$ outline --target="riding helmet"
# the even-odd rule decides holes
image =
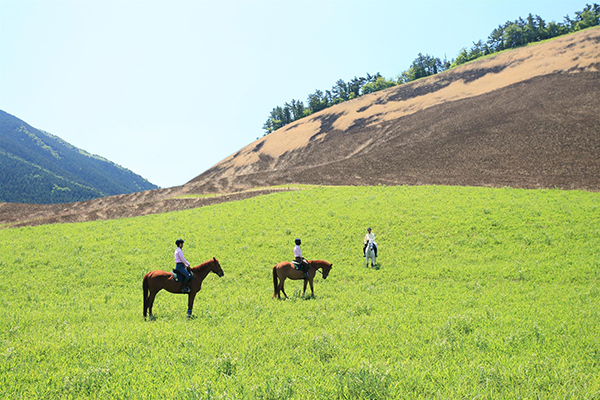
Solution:
[[[301,244],[301,240],[298,238],[295,239],[295,244],[298,245],[300,245]]]
[[[180,239],[177,239],[175,243],[177,247],[178,246],[179,248],[179,245],[184,243],[184,240]]]

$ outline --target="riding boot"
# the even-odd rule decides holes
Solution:
[[[183,282],[181,292],[184,293],[188,293],[190,292],[190,288],[187,285],[187,284],[190,279],[189,277],[185,277]]]

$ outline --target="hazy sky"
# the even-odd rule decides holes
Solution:
[[[472,1],[341,1],[249,0],[227,1],[192,0],[184,1],[0,1],[0,108],[39,129],[47,131],[88,152],[100,155],[137,173],[161,187],[171,187],[185,183],[264,134],[262,127],[273,107],[294,99],[304,100],[317,89],[330,89],[339,78],[348,81],[354,77],[378,72],[388,79],[408,69],[419,52],[441,58],[454,59],[462,47],[471,47],[473,41],[485,40],[494,28],[506,21],[537,14],[547,21],[562,22],[564,16],[584,9],[585,1],[522,0]]]

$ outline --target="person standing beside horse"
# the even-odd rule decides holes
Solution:
[[[174,254],[176,267],[175,268],[176,271],[181,274],[184,278],[181,291],[183,293],[190,293],[190,288],[186,285],[192,276],[188,269],[190,267],[190,263],[184,257],[182,249],[185,241],[181,239],[177,239],[175,243],[177,247]]]
[[[309,278],[309,265],[307,261],[302,255],[300,247],[302,241],[298,238],[295,240],[294,255],[296,263],[297,263],[303,267],[304,274],[305,278]]]
[[[372,234],[372,230],[370,226],[367,229],[367,234],[366,234],[364,239],[363,256],[366,256],[366,253],[365,253],[367,245],[368,245],[369,241],[373,241],[374,249],[375,253],[375,257],[377,257],[377,245],[375,242],[375,236],[373,232]]]

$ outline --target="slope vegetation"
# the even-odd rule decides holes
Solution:
[[[339,185],[408,184],[435,184],[521,187],[526,188],[553,187],[594,190],[600,190],[600,28],[594,28],[546,42],[498,54],[437,75],[348,101],[292,123],[252,143],[208,170],[186,185],[188,192],[224,192],[269,185],[294,183]]]
[[[88,200],[96,198],[158,188],[140,176],[101,157],[92,155],[67,143],[58,137],[32,127],[23,121],[5,112],[0,110],[0,201],[26,203],[63,203]]]
[[[600,229],[600,194],[581,191],[525,190],[449,186],[389,187],[320,187],[289,193],[280,193],[204,208],[126,220],[46,226],[0,232],[0,399],[307,399],[598,399],[600,388]],[[151,270],[173,268],[173,241],[181,235],[186,239],[185,256],[194,266],[216,256],[226,274],[222,278],[209,274],[196,298],[192,319],[185,318],[188,296],[159,292],[154,305],[155,322],[142,319],[142,277]],[[277,262],[291,259],[294,237],[303,238],[303,254],[310,259],[325,259],[334,266],[326,280],[319,273],[314,280],[316,299],[301,298],[302,281],[285,280],[289,300],[273,300],[272,266]],[[368,225],[373,227],[379,246],[378,270],[365,267],[361,240]]]

